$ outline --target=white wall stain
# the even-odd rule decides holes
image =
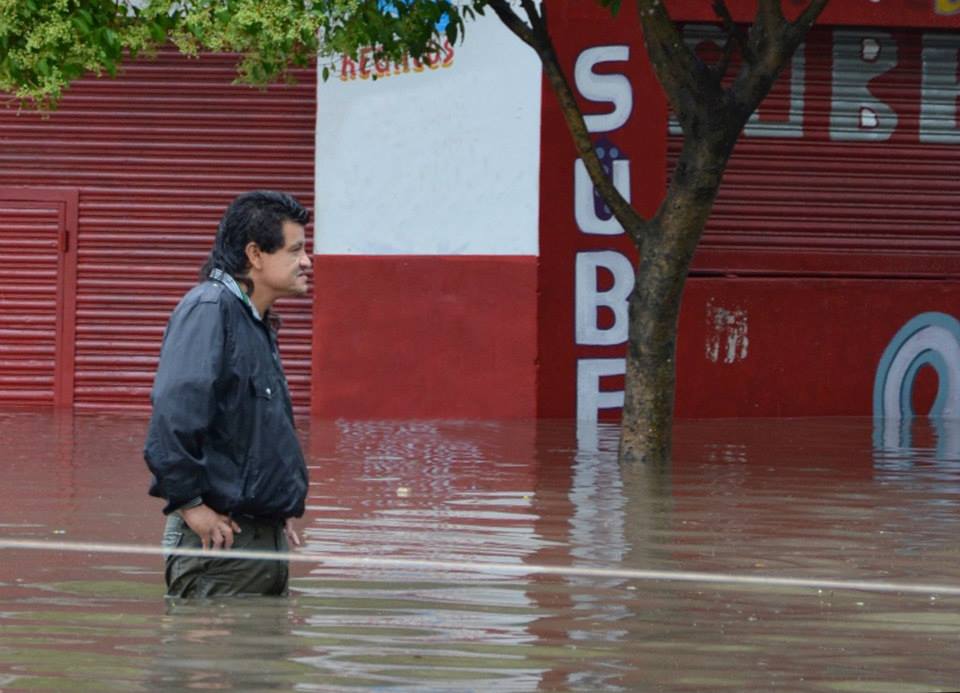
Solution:
[[[746,309],[740,308],[727,309],[714,304],[712,300],[708,300],[706,307],[707,335],[705,347],[706,358],[713,363],[720,363],[731,364],[737,361],[745,360],[748,354],[749,341],[748,330],[748,314]]]

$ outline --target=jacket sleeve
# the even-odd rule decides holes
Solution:
[[[217,409],[216,392],[224,357],[224,321],[218,303],[200,301],[177,309],[172,316],[165,335],[151,397],[153,407],[144,453],[147,464],[155,479],[150,492],[169,501],[163,512],[168,513],[202,495],[204,475],[204,440],[214,421]]]

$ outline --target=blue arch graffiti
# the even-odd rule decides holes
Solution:
[[[937,394],[930,412],[930,420],[935,428],[937,443],[936,458],[941,459],[956,459],[960,453],[960,429],[955,422],[948,423],[944,419],[960,416],[960,322],[945,313],[929,312],[918,315],[909,321],[898,331],[885,350],[880,360],[875,377],[873,396],[874,430],[874,447],[896,456],[912,449],[911,421],[913,417],[912,392],[917,375],[922,367],[929,365],[936,371],[939,381]],[[895,457],[888,457],[887,463],[894,461]]]
[[[951,417],[960,415],[960,321],[945,313],[927,312],[915,316],[898,331],[883,353],[876,372],[873,394],[873,417],[889,419],[902,419],[914,416],[911,398],[916,375],[922,367],[929,365],[936,371],[939,381],[938,393],[929,415],[935,417]]]

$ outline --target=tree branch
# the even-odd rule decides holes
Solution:
[[[637,0],[637,7],[651,64],[673,110],[685,133],[689,134],[691,123],[698,119],[704,120],[711,118],[710,107],[722,99],[723,91],[719,77],[703,63],[681,37],[662,0]]]
[[[487,4],[491,8],[506,27],[519,38],[539,53],[541,49],[536,36],[532,27],[523,22],[521,18],[514,13],[506,0],[488,0]]]
[[[791,23],[784,18],[780,0],[758,0],[757,14],[751,32],[751,42],[759,60],[742,71],[728,91],[728,103],[744,122],[763,100],[782,71],[804,39],[829,0],[812,0],[797,19]]]
[[[749,63],[754,63],[756,58],[743,29],[735,23],[724,0],[713,0],[713,10],[722,21],[729,37],[724,49],[724,54],[717,68],[718,79],[722,79],[726,73],[733,53],[734,44],[739,46],[744,60]]]
[[[529,26],[516,14],[505,0],[488,0],[488,4],[511,31],[534,49],[540,58],[549,84],[556,95],[579,156],[583,162],[593,184],[616,218],[635,243],[639,244],[648,227],[647,221],[636,211],[614,185],[610,176],[603,170],[573,91],[560,64],[543,16],[537,12],[532,0],[521,0],[521,4],[530,21]]]
[[[756,59],[753,64],[764,63],[760,72],[775,70],[780,61],[780,54],[784,32],[787,22],[782,11],[781,0],[758,0],[758,5],[754,21],[749,31],[749,41],[754,55]]]
[[[811,0],[810,4],[804,9],[795,21],[790,24],[787,35],[789,40],[794,47],[803,41],[807,34],[826,6],[829,0]]]
[[[699,59],[683,40],[670,16],[660,0],[637,0],[638,13],[640,17],[646,44],[651,57],[651,63],[657,71],[661,81],[679,85],[685,83],[689,84],[693,81],[691,75],[696,73]]]
[[[782,11],[781,0],[758,0],[757,22],[766,27],[775,27],[781,24],[785,21]]]
[[[546,23],[544,17],[537,10],[532,0],[521,0],[521,4],[529,20],[535,34],[546,34]],[[545,5],[543,7],[545,11]]]

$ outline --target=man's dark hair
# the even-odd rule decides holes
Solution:
[[[248,243],[252,241],[264,252],[271,253],[284,246],[283,223],[288,220],[304,225],[310,221],[310,213],[296,199],[287,193],[263,190],[242,193],[228,206],[219,224],[214,245],[200,272],[199,281],[205,281],[214,268],[220,269],[232,275],[252,293],[252,282],[246,277],[249,266],[245,250]]]

